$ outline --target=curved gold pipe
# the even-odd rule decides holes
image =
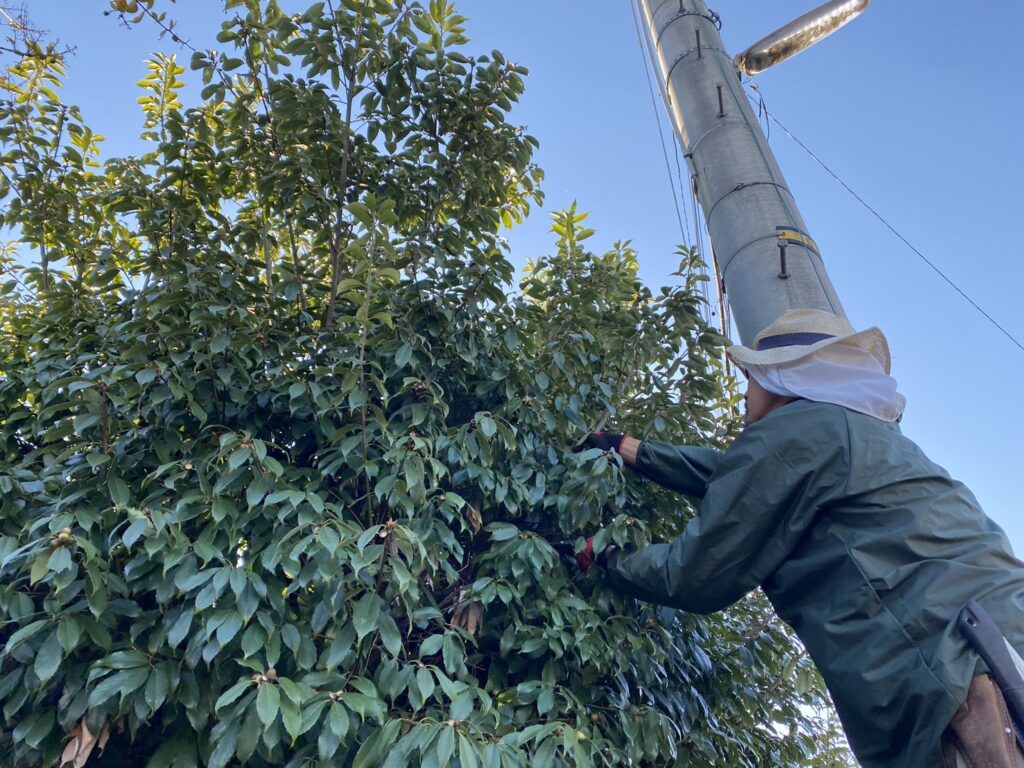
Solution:
[[[756,74],[807,49],[848,23],[870,6],[870,0],[832,0],[770,34],[734,58],[734,63],[742,74]]]

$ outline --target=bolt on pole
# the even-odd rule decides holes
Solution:
[[[809,308],[824,310],[845,317],[845,313],[827,273],[818,247],[812,238],[743,89],[738,72],[720,37],[718,17],[711,13],[703,0],[638,0],[665,99],[681,143],[714,250],[741,342],[750,345],[757,333],[787,310]]]

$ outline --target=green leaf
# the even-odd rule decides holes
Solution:
[[[398,368],[404,368],[411,360],[413,351],[411,345],[405,342],[398,350],[395,355],[395,363]]]
[[[238,468],[248,461],[252,452],[249,447],[242,447],[235,450],[228,458],[228,465],[230,470],[234,470]]]
[[[13,633],[8,639],[4,651],[5,655],[10,655],[12,651],[46,627],[52,623],[47,619],[41,619],[30,623]]]
[[[50,680],[56,672],[63,658],[63,650],[59,640],[57,631],[53,631],[47,638],[37,652],[33,666],[35,673],[42,684]]]
[[[105,464],[111,460],[111,455],[107,453],[94,453],[96,452],[88,454],[87,459],[88,462],[91,467],[98,467]]]
[[[243,634],[241,641],[241,647],[245,658],[249,659],[253,657],[263,648],[266,638],[264,631],[258,624],[252,623]]]
[[[508,541],[520,535],[521,531],[515,526],[507,524],[491,524],[485,528],[490,532],[492,540],[496,542]]]
[[[271,683],[265,683],[260,685],[257,695],[256,703],[258,715],[265,728],[268,727],[275,721],[280,710],[280,693],[278,687]]]
[[[369,591],[354,606],[352,615],[353,625],[359,641],[376,628],[381,609],[381,599],[375,594]]]
[[[458,737],[460,768],[477,768],[478,764],[478,756],[473,744],[464,734],[460,733]]]
[[[302,718],[301,709],[288,698],[280,699],[280,709],[282,717],[282,722],[293,743],[302,734]]]
[[[230,345],[230,337],[225,333],[217,333],[211,341],[210,344],[210,350],[215,354],[219,354],[225,351]]]
[[[492,438],[497,433],[497,426],[494,420],[491,416],[484,414],[479,414],[476,418],[478,428],[483,435],[488,438]]]
[[[208,414],[195,400],[190,398],[189,401],[189,407],[192,413],[201,424],[206,422],[208,419]]]
[[[193,615],[192,611],[185,609],[168,630],[168,642],[172,648],[178,646],[187,635],[191,626]]]
[[[122,670],[102,680],[89,694],[88,707],[97,707],[116,695],[123,697],[143,686],[149,675],[149,668],[135,668]]]
[[[545,686],[538,697],[537,704],[537,711],[540,716],[544,716],[554,708],[554,689],[550,686]]]
[[[49,572],[49,565],[51,554],[48,550],[35,559],[30,570],[30,585],[34,585],[46,577]]]
[[[260,725],[258,714],[255,707],[250,705],[246,709],[246,714],[240,725],[238,743],[236,749],[236,756],[241,764],[246,765],[254,753],[264,732]]]
[[[318,757],[323,761],[330,761],[334,756],[340,745],[339,737],[329,728],[322,728],[317,743],[317,748]]]
[[[329,728],[338,738],[342,740],[347,738],[350,725],[350,721],[346,707],[342,704],[336,702],[331,705],[329,713]]]
[[[147,764],[145,768],[198,768],[198,761],[196,752],[198,740],[194,737],[194,733],[190,734],[188,729],[183,728],[176,734],[170,737],[159,746]]]
[[[446,671],[450,674],[455,674],[462,665],[464,658],[464,654],[462,646],[453,633],[445,633],[442,650],[443,659]]]
[[[555,765],[558,742],[556,738],[551,737],[543,740],[537,748],[531,764],[537,768],[550,768]]]
[[[230,688],[220,695],[214,706],[214,710],[218,710],[232,703],[236,700],[248,689],[254,684],[250,678],[241,678]]]
[[[407,486],[411,489],[421,486],[424,479],[424,466],[421,458],[414,454],[407,457],[404,463],[404,469]]]
[[[417,684],[420,694],[424,701],[428,700],[432,696],[436,686],[432,675],[428,668],[422,667],[416,671],[416,678]]]
[[[216,742],[207,764],[207,768],[225,768],[233,755],[239,739],[239,732],[237,728],[228,728],[220,737]]]
[[[294,653],[298,650],[301,640],[298,630],[293,624],[286,624],[281,630],[281,637],[286,647]]]
[[[57,628],[57,636],[60,644],[65,653],[69,653],[77,647],[81,637],[81,627],[77,619],[72,616],[65,616],[61,618]]]
[[[122,507],[127,506],[130,498],[129,489],[125,482],[111,471],[107,477],[107,484],[110,496],[115,506]]]
[[[436,760],[436,764],[440,766],[448,766],[454,752],[455,742],[455,729],[448,725],[443,725],[440,730],[435,749]]]
[[[381,641],[387,651],[394,657],[398,657],[402,649],[402,642],[401,635],[395,621],[391,615],[387,613],[381,613],[378,620],[380,636]]]
[[[145,701],[152,711],[156,711],[166,700],[169,690],[170,683],[166,665],[162,663],[149,677],[147,681],[144,693]]]
[[[234,638],[240,630],[242,626],[242,617],[236,613],[231,613],[217,629],[216,635],[218,643],[222,647],[227,646]]]
[[[250,508],[257,506],[266,494],[267,488],[264,480],[260,477],[256,477],[248,486],[246,490],[246,502]]]
[[[147,530],[150,526],[149,520],[142,518],[135,521],[128,526],[122,536],[122,540],[126,547],[130,549]]]
[[[278,678],[278,684],[285,695],[285,697],[299,707],[303,704],[305,697],[297,684],[287,678]]]
[[[98,665],[106,668],[119,670],[124,669],[131,669],[148,666],[150,662],[149,657],[142,653],[133,651],[117,651],[105,657],[97,662]]]
[[[373,768],[380,765],[383,757],[394,743],[398,735],[402,721],[395,719],[387,722],[384,726],[369,737],[360,748],[353,761],[352,768]]]
[[[51,554],[47,563],[47,570],[59,573],[71,569],[73,565],[73,561],[70,549],[66,545],[55,549]]]
[[[55,723],[55,715],[53,709],[37,710],[34,716],[30,727],[24,733],[22,737],[26,745],[34,749],[38,749],[51,731]]]
[[[472,712],[474,707],[474,698],[471,690],[467,688],[456,695],[452,701],[450,711],[452,719],[461,721],[467,719]]]
[[[74,429],[75,433],[80,435],[83,434],[86,429],[93,426],[99,422],[101,418],[99,414],[85,414],[74,417]]]
[[[421,643],[420,650],[420,657],[426,657],[437,654],[441,649],[445,639],[444,634],[435,634],[427,638]]]

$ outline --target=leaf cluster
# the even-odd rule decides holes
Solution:
[[[554,252],[533,262],[517,288],[501,233],[540,199],[533,138],[507,120],[527,71],[498,53],[467,57],[465,23],[446,0],[316,3],[302,13],[287,14],[273,1],[231,0],[220,38],[228,52],[197,52],[191,63],[206,82],[196,104],[187,108],[175,57],[155,56],[139,89],[147,154],[99,162],[100,139],[60,97],[61,63],[26,58],[13,68],[0,110],[0,200],[4,227],[18,235],[0,261],[0,717],[0,749],[16,765],[55,765],[91,754],[153,766],[304,765],[406,766],[791,765],[810,760],[834,731],[810,714],[825,705],[820,680],[760,597],[710,619],[636,604],[563,563],[552,544],[599,530],[599,545],[635,546],[679,532],[692,512],[677,498],[628,476],[614,457],[572,450],[595,425],[610,422],[639,436],[720,445],[735,425],[736,390],[719,365],[724,341],[702,318],[697,255],[681,249],[678,285],[653,294],[637,278],[636,254],[626,242],[601,255],[587,251],[585,217],[575,207],[554,217]]]

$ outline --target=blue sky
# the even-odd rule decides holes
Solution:
[[[1023,115],[1016,51],[1024,28],[1024,3],[1002,0],[966,5],[950,0],[876,0],[866,14],[822,44],[756,78],[769,110],[939,267],[1020,340],[1024,341],[1024,267],[1019,240],[1024,152],[1019,136]],[[1017,553],[1024,552],[1024,524],[1016,481],[1024,472],[1024,352],[1006,339],[854,200],[777,127],[769,139],[854,327],[880,326],[891,343],[894,374],[909,402],[903,428],[933,459],[971,487],[990,516],[1006,529]],[[643,279],[654,287],[669,281],[675,246],[682,241],[629,0],[516,0],[456,0],[455,5],[469,18],[470,52],[498,50],[531,69],[526,94],[513,116],[542,142],[537,160],[547,173],[545,207],[507,236],[517,265],[552,250],[547,213],[578,202],[599,232],[592,242],[596,251],[630,238],[639,251]],[[98,133],[107,136],[106,157],[136,152],[141,122],[135,83],[146,75],[144,59],[152,51],[176,53],[187,67],[189,54],[147,26],[126,30],[104,14],[105,0],[30,0],[30,11],[37,23],[77,47],[66,92]],[[818,4],[818,0],[715,0],[710,6],[722,16],[725,45],[733,54]],[[214,0],[157,1],[178,21],[178,31],[197,48],[215,48],[222,5]],[[198,86],[184,92],[186,105],[198,99]]]

